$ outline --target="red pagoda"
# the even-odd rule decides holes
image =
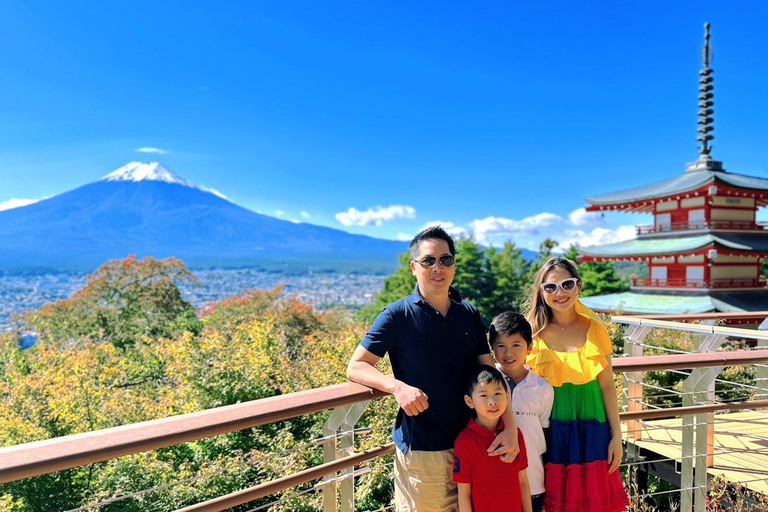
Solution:
[[[768,310],[768,289],[760,274],[761,258],[768,258],[768,232],[766,226],[755,219],[757,208],[768,205],[768,179],[726,172],[721,163],[710,157],[713,125],[713,71],[710,67],[711,55],[709,23],[705,27],[705,42],[702,53],[703,68],[700,72],[698,138],[701,144],[698,161],[688,164],[684,173],[671,179],[624,191],[587,198],[587,210],[596,212],[615,211],[653,213],[654,225],[636,227],[636,239],[619,243],[581,248],[579,261],[645,262],[648,266],[648,278],[633,278],[631,291],[584,298],[583,303],[598,311],[618,311],[630,314],[730,312]]]

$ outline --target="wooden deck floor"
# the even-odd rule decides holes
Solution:
[[[714,466],[707,471],[712,476],[723,476],[730,481],[742,483],[752,490],[768,496],[768,411],[740,412],[715,415]],[[647,421],[643,422],[642,440],[637,442],[640,447],[657,453],[665,457],[679,460],[681,456],[682,418]]]

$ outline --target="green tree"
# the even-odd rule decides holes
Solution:
[[[412,294],[416,284],[416,280],[412,273],[410,265],[411,261],[411,255],[409,250],[399,255],[398,260],[400,265],[395,272],[386,278],[382,290],[376,295],[372,304],[364,307],[357,313],[356,318],[370,325],[384,308],[389,304]]]
[[[489,321],[499,313],[510,310],[515,311],[520,311],[521,306],[528,294],[529,288],[527,278],[533,264],[522,255],[522,251],[512,242],[508,242],[499,250],[492,247],[487,249],[485,254],[490,266],[490,270],[495,279],[495,286],[492,293],[492,306],[487,319]]]
[[[186,329],[199,331],[200,325],[196,318],[194,307],[182,297],[178,284],[195,280],[182,262],[174,258],[159,260],[147,257],[141,261],[130,255],[125,260],[113,260],[104,264],[88,277],[87,285],[73,294],[71,298],[47,305],[23,319],[45,340],[66,340],[84,337],[94,340],[107,341],[118,347],[127,347],[143,336],[154,337],[171,337],[176,333]]]
[[[582,289],[581,296],[585,297],[609,293],[616,293],[628,290],[629,286],[628,282],[619,276],[611,262],[600,262],[578,263],[578,248],[573,244],[564,255],[564,256],[573,261],[577,262],[577,266],[582,279]]]
[[[453,285],[460,293],[462,298],[472,303],[478,310],[483,320],[488,320],[494,309],[494,291],[496,287],[496,282],[489,261],[486,257],[486,251],[471,238],[461,238],[456,241],[456,255],[455,274]]]

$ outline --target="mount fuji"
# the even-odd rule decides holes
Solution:
[[[369,272],[389,272],[397,268],[397,256],[407,248],[405,243],[351,234],[344,231],[310,224],[290,222],[254,212],[230,202],[217,192],[194,184],[157,163],[132,162],[97,181],[32,204],[0,212],[0,270],[66,269],[91,270],[109,259],[124,258],[130,254],[160,258],[175,256],[194,268],[219,267],[252,267],[270,270],[304,271],[353,270]]]

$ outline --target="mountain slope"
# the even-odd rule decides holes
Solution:
[[[266,268],[297,270],[310,269],[353,269],[371,272],[387,272],[397,267],[397,254],[406,249],[405,243],[372,238],[316,225],[289,222],[253,212],[229,201],[172,173],[160,165],[131,163],[101,180],[27,206],[0,212],[0,268],[15,269],[48,267],[61,268],[92,268],[108,259],[122,258],[129,254],[158,257],[177,256],[191,266],[260,266]]]

